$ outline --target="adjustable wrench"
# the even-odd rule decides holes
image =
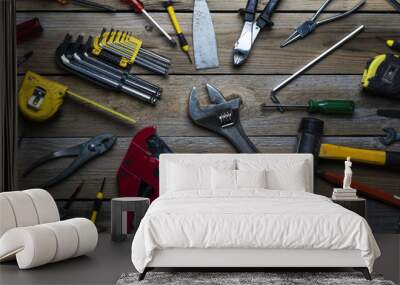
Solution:
[[[380,138],[381,143],[382,143],[385,145],[390,145],[395,142],[400,141],[400,133],[396,132],[397,131],[393,128],[384,128],[383,130],[386,134],[386,136]]]
[[[189,116],[194,123],[218,134],[224,137],[241,153],[255,153],[259,152],[255,146],[246,135],[241,124],[239,114],[239,110],[241,103],[241,99],[238,98],[227,101],[225,99],[218,89],[209,84],[206,85],[211,106],[201,107],[199,102],[196,88],[194,86],[191,92],[189,100]]]

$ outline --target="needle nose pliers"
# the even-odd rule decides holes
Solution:
[[[282,48],[300,39],[304,38],[314,31],[317,27],[334,21],[345,17],[351,14],[357,10],[366,3],[366,0],[362,0],[356,4],[353,8],[343,13],[334,15],[331,17],[318,21],[317,19],[321,13],[328,5],[332,0],[326,0],[313,16],[312,18],[306,21],[296,28],[294,32],[282,43],[280,47]]]
[[[55,177],[47,181],[39,186],[41,188],[48,188],[57,184],[63,180],[70,176],[74,173],[81,167],[89,161],[109,151],[115,143],[117,139],[114,135],[108,134],[103,134],[94,137],[83,143],[72,147],[62,149],[48,154],[42,157],[36,161],[23,173],[23,177],[27,176],[32,170],[48,162],[57,158],[64,157],[76,157],[71,164]]]

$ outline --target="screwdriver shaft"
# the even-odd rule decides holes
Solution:
[[[310,68],[323,59],[331,53],[340,47],[359,33],[364,29],[364,25],[361,25],[352,32],[328,49],[297,71],[292,75],[279,84],[274,88],[273,88],[271,92],[271,96],[275,103],[279,102],[275,96],[277,92],[288,84],[304,72]]]
[[[144,8],[142,11],[142,14],[159,30],[168,40],[171,44],[175,46],[176,44],[175,40],[155,21],[147,12]]]

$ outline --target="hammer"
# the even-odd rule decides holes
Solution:
[[[321,120],[314,118],[303,118],[301,121],[298,132],[298,136],[297,153],[312,153],[315,158],[331,159],[336,160],[344,160],[348,157],[351,157],[352,161],[369,164],[384,166],[400,169],[400,152],[395,152],[380,150],[375,150],[355,148],[348,147],[330,144],[321,143],[321,139],[323,134],[324,122]]]

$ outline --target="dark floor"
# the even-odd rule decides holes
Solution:
[[[135,270],[131,262],[130,255],[131,239],[121,243],[113,243],[109,234],[102,233],[99,237],[99,243],[97,249],[88,256],[81,257],[52,264],[29,270],[19,270],[15,262],[6,263],[0,265],[0,285],[16,285],[27,284],[32,285],[55,284],[115,284],[122,273],[131,272]],[[382,257],[377,260],[373,272],[384,275],[385,279],[391,280],[398,284],[400,280],[399,272],[400,244],[400,239],[399,235],[381,235],[377,234],[375,237],[382,252]],[[335,268],[325,270],[328,271],[341,271],[344,269]],[[308,269],[305,271],[320,271],[317,269]],[[282,271],[297,271],[292,269]],[[270,269],[274,272],[278,269]]]
[[[122,273],[131,272],[135,269],[131,263],[130,254],[131,240],[120,243],[113,243],[109,234],[100,234],[98,246],[96,250],[87,256],[80,257],[28,270],[19,270],[16,262],[11,262],[0,265],[0,285],[36,284],[115,284]]]

